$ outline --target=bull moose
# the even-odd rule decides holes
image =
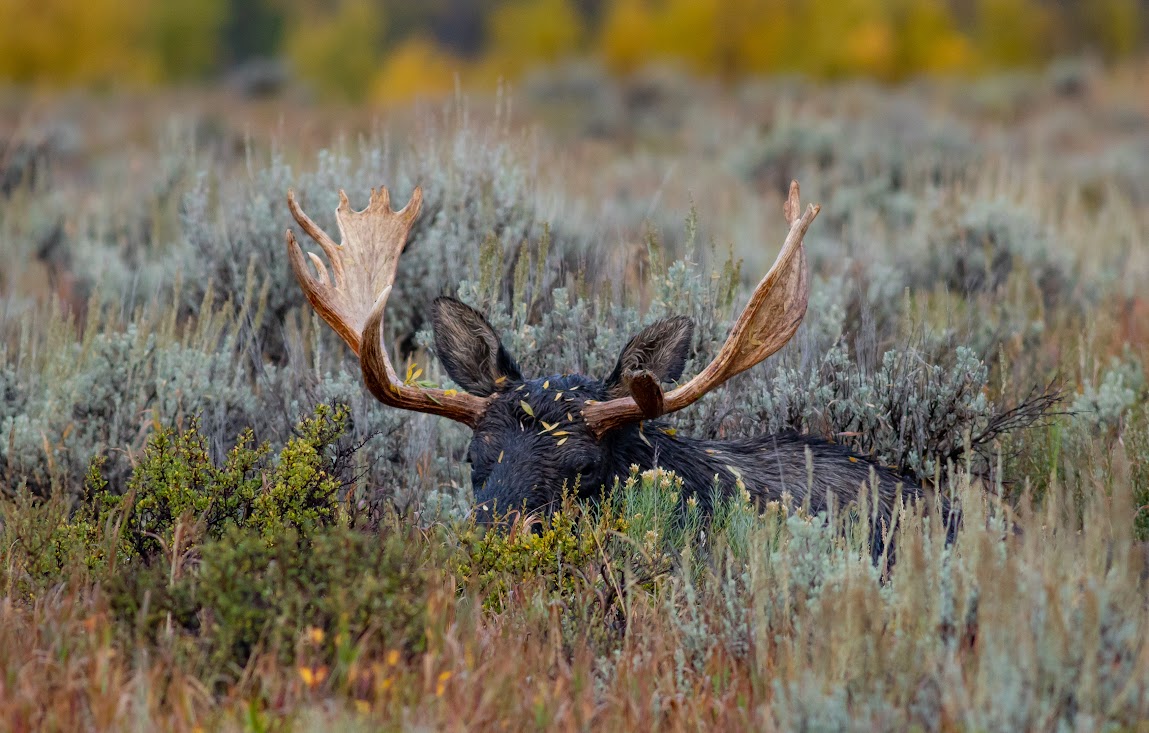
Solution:
[[[816,511],[858,500],[861,490],[871,491],[876,553],[881,546],[881,527],[888,527],[899,495],[910,501],[923,495],[919,486],[826,440],[787,432],[733,440],[703,440],[678,435],[657,419],[688,406],[735,375],[758,364],[786,344],[798,329],[807,308],[810,284],[802,239],[820,210],[816,204],[801,210],[798,183],[792,183],[783,209],[790,229],[773,266],[758,284],[717,355],[697,376],[667,392],[662,386],[680,378],[693,335],[693,321],[681,316],[662,319],[644,328],[625,345],[612,372],[601,379],[576,373],[526,378],[486,318],[474,308],[447,296],[433,303],[434,349],[459,390],[416,387],[399,380],[382,343],[383,320],[401,252],[423,201],[418,187],[406,207],[393,212],[387,188],[375,189],[365,210],[353,211],[343,190],[335,216],[344,241],[337,245],[300,207],[291,191],[287,198],[295,221],[320,246],[330,262],[330,272],[318,255],[307,253],[316,269],[312,273],[290,228],[286,235],[291,266],[310,304],[359,356],[365,385],[378,400],[392,407],[448,417],[474,430],[468,453],[477,518],[488,522],[500,511],[546,511],[557,504],[565,487],[577,487],[585,497],[595,496],[633,466],[674,470],[684,481],[683,498],[693,496],[706,509],[715,491],[745,490],[759,505],[788,496]]]

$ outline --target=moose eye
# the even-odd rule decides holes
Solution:
[[[577,464],[576,472],[580,474],[587,475],[593,474],[597,472],[599,465],[598,459],[588,458]]]

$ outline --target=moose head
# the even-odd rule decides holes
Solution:
[[[688,317],[669,317],[645,328],[625,345],[611,374],[600,377],[565,374],[526,378],[484,315],[456,299],[443,297],[433,303],[433,324],[436,352],[450,377],[462,390],[421,388],[399,380],[382,342],[383,323],[400,256],[422,202],[421,190],[416,188],[408,205],[393,212],[387,189],[373,190],[366,210],[354,211],[342,190],[335,216],[344,241],[338,245],[303,212],[292,193],[288,194],[289,207],[297,223],[326,253],[330,270],[316,254],[307,253],[315,268],[312,272],[290,229],[287,233],[288,254],[295,274],[314,310],[358,353],[365,385],[378,400],[393,407],[438,415],[464,423],[475,431],[468,454],[479,517],[486,520],[496,511],[545,510],[559,498],[564,488],[578,486],[583,494],[595,493],[631,465],[671,467],[687,478],[687,491],[701,492],[717,476],[740,477],[739,458],[723,459],[716,444],[677,438],[656,419],[685,408],[738,373],[759,363],[790,341],[805,315],[809,292],[803,237],[820,209],[815,204],[801,211],[798,183],[792,183],[783,209],[790,229],[774,264],[756,288],[721,349],[705,369],[676,389],[663,388],[681,377],[694,329]],[[805,457],[795,470],[805,473]]]

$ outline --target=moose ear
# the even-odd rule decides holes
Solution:
[[[623,376],[631,372],[644,370],[653,373],[659,381],[666,382],[677,380],[683,371],[693,336],[694,324],[690,318],[683,316],[672,316],[658,321],[648,326],[630,340],[624,348],[612,373],[605,381],[611,397],[625,396],[628,392]]]
[[[456,299],[448,297],[438,297],[433,304],[433,328],[436,353],[453,381],[471,394],[486,397],[522,380],[518,365],[502,344],[494,329],[480,312]]]

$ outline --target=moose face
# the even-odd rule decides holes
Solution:
[[[620,469],[614,461],[618,440],[639,439],[633,429],[621,428],[597,438],[583,416],[586,401],[600,402],[629,394],[622,375],[639,371],[648,371],[667,383],[681,376],[693,335],[693,323],[686,317],[673,317],[657,321],[632,338],[624,348],[612,373],[603,379],[568,374],[526,379],[483,314],[453,298],[438,298],[432,307],[436,351],[451,378],[468,393],[491,400],[475,429],[468,453],[478,520],[485,522],[512,512],[545,511],[561,500],[563,490],[593,496]]]

